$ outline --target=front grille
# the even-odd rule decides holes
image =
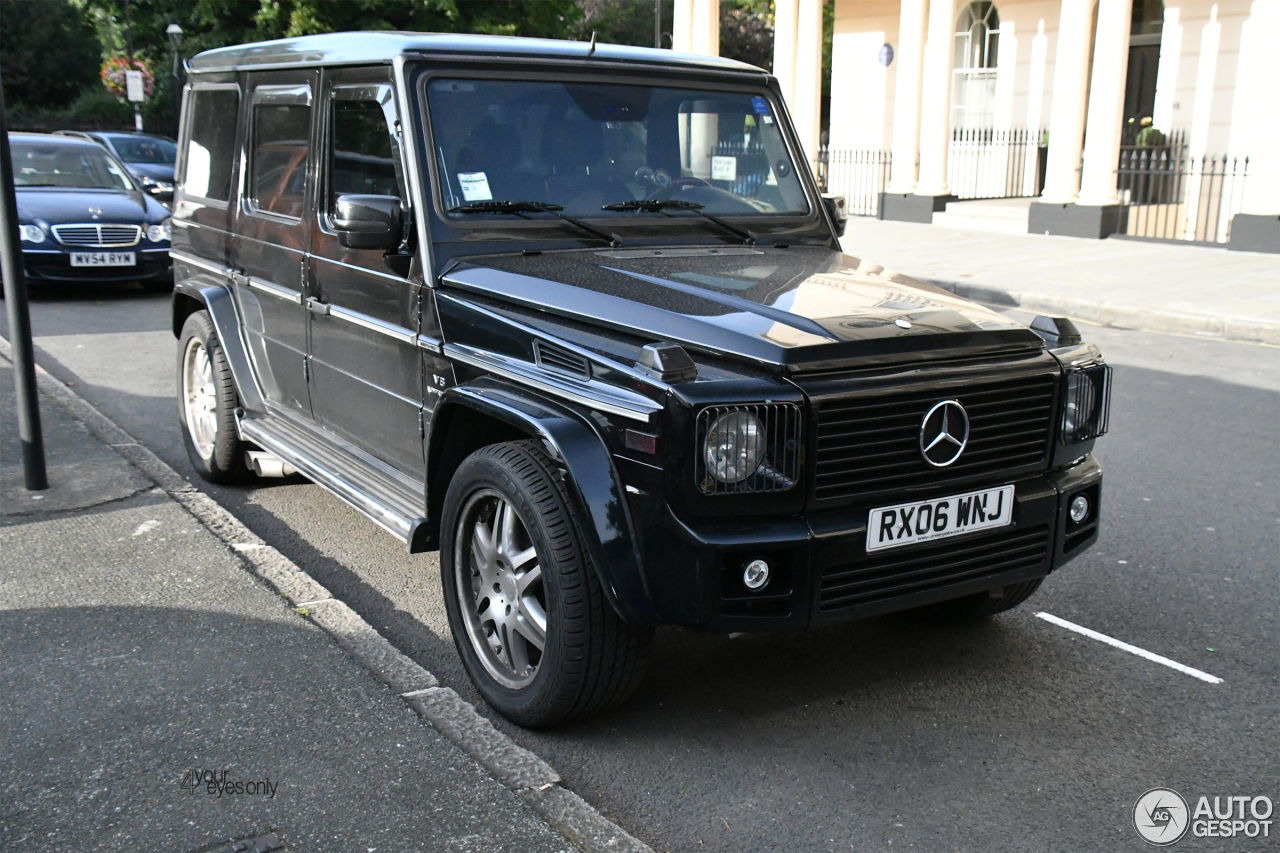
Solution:
[[[820,500],[842,499],[884,491],[918,487],[935,488],[976,477],[1011,472],[1046,462],[1058,376],[1054,373],[945,387],[919,388],[820,402],[818,412],[818,432],[815,474],[815,497]],[[922,419],[934,404],[945,399],[957,399],[968,412],[970,424],[969,442],[958,460],[946,468],[934,468],[924,462],[918,442]]]
[[[824,613],[871,603],[907,594],[926,591],[957,583],[1013,571],[1043,568],[1047,572],[1049,533],[1048,526],[1039,525],[992,535],[947,542],[927,547],[911,547],[856,564],[831,567],[823,571],[820,589],[819,610]]]
[[[140,240],[142,229],[137,225],[111,224],[75,224],[73,225],[56,225],[51,228],[55,236],[62,244],[70,246],[100,248],[116,248],[136,245]]]

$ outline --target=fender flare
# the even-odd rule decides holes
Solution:
[[[433,427],[441,422],[440,415],[450,407],[466,407],[506,423],[541,440],[549,452],[566,470],[565,484],[580,531],[609,604],[626,622],[655,626],[662,621],[654,605],[641,565],[635,532],[624,489],[604,439],[590,419],[573,410],[496,379],[487,377],[446,390],[440,399],[431,422]],[[432,430],[427,434],[427,459],[436,459],[444,439]]]
[[[173,304],[175,336],[180,335],[181,327],[177,321],[178,297],[185,296],[202,303],[210,317],[229,365],[242,407],[257,414],[265,411],[264,397],[254,375],[247,347],[242,336],[240,319],[231,290],[226,284],[188,279],[175,287]]]

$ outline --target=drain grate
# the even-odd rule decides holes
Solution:
[[[285,845],[273,833],[229,842],[204,852],[207,853],[287,853]]]

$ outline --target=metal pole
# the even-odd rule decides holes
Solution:
[[[662,33],[661,27],[662,13],[661,15],[662,0],[655,0],[654,5],[655,20],[654,27],[654,47],[658,49],[662,48],[662,41],[661,37]]]
[[[14,179],[2,85],[0,85],[0,275],[3,281],[17,398],[19,436],[23,463],[25,485],[29,492],[48,489],[38,398],[36,391],[35,366],[25,275],[21,250]]]

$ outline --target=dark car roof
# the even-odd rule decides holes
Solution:
[[[53,143],[70,146],[88,146],[101,151],[100,144],[90,139],[73,136],[28,132],[9,132],[9,138],[11,142],[21,142],[42,144]]]
[[[320,65],[389,63],[397,55],[483,55],[588,60],[588,44],[583,42],[501,36],[392,32],[348,32],[308,36],[227,47],[206,51],[188,60],[188,67],[193,73]],[[761,69],[730,59],[619,45],[598,44],[589,59],[594,62],[639,63],[723,71],[765,73]]]

